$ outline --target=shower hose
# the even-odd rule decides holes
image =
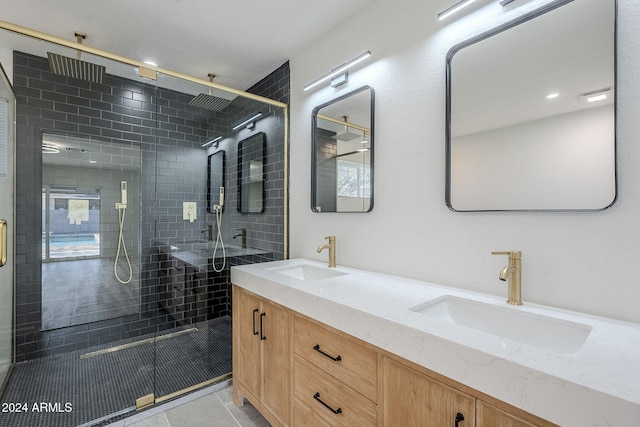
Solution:
[[[217,235],[212,258],[212,267],[215,272],[222,272],[226,265],[226,252],[223,241],[221,231],[222,207],[217,205],[214,207],[216,219],[217,231]],[[215,262],[217,250],[220,245],[222,249],[223,258],[222,265],[218,270]]]
[[[126,246],[123,235],[123,230],[125,218],[126,207],[118,207],[119,228],[119,232],[118,245],[115,259],[114,264],[114,273],[117,280],[122,284],[127,284],[131,282],[132,278],[132,269],[130,260],[127,251]],[[129,273],[128,279],[126,280],[121,279],[118,274],[117,267],[121,249],[123,250],[127,262]]]

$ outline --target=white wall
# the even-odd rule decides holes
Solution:
[[[4,69],[10,81],[13,82],[13,52],[11,49],[0,47],[0,63]]]
[[[460,19],[443,23],[436,21],[437,12],[452,4],[454,0],[374,0],[358,14],[347,19],[291,60],[291,146],[290,229],[291,257],[303,257],[325,261],[326,255],[314,251],[327,234],[337,235],[337,260],[339,264],[506,296],[506,286],[496,278],[507,259],[489,255],[492,250],[516,249],[523,251],[523,299],[528,301],[640,322],[640,282],[637,266],[640,262],[640,136],[640,1],[618,0],[618,201],[609,209],[599,212],[547,213],[456,213],[447,209],[444,202],[445,172],[445,56],[451,46],[542,4],[546,1],[515,2],[503,9],[498,2],[481,2]],[[309,209],[311,111],[315,106],[366,83],[376,89],[376,111],[375,208],[368,214],[315,214]],[[305,93],[301,87],[333,67],[369,49],[374,53],[368,62],[351,73],[349,85],[338,90],[328,87]]]

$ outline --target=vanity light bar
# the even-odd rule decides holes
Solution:
[[[214,143],[219,142],[223,137],[221,136],[219,136],[215,138],[208,141],[203,144],[202,143],[202,147],[206,147]]]
[[[262,114],[260,111],[259,113],[233,127],[232,130],[236,130],[242,127],[243,126],[248,124],[252,122],[263,115]]]
[[[56,154],[60,152],[59,148],[56,145],[47,143],[43,143],[42,146],[42,153],[47,154]]]
[[[590,103],[595,102],[606,100],[608,98],[608,94],[610,90],[610,88],[605,88],[607,89],[603,89],[580,95],[580,99],[583,101]]]
[[[335,68],[330,72],[308,84],[303,87],[303,90],[306,91],[318,85],[343,73],[356,64],[361,62],[371,56],[371,51],[367,51],[362,54],[343,64]]]
[[[462,0],[441,12],[437,14],[438,20],[442,20],[454,14],[469,5],[476,1],[474,0]]]

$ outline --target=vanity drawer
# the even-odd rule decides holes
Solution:
[[[343,382],[373,401],[377,401],[377,353],[363,346],[354,338],[348,338],[330,331],[298,317],[294,319],[294,352],[331,375]]]
[[[334,378],[295,354],[293,371],[294,383],[294,396],[299,406],[298,411],[303,412],[307,406],[306,413],[297,415],[312,423],[314,418],[318,417],[325,422],[314,424],[317,425],[326,423],[332,426],[339,425],[376,426],[377,422],[377,405]]]
[[[332,426],[323,420],[323,419],[313,412],[313,410],[296,398],[294,398],[293,403],[294,410],[293,415],[293,425],[296,427],[330,427]]]

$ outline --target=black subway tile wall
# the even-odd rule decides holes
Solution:
[[[100,84],[62,77],[49,72],[48,59],[14,52],[14,87],[17,95],[16,258],[16,345],[17,361],[25,360],[130,338],[193,321],[230,314],[230,288],[229,265],[282,259],[284,252],[284,118],[282,109],[238,97],[221,113],[189,106],[192,95],[110,75]],[[132,251],[139,259],[140,311],[136,314],[48,331],[41,330],[42,260],[42,133],[88,138],[102,143],[106,147],[99,155],[118,156],[108,151],[109,145],[122,144],[137,148],[140,154],[139,178],[133,179],[141,213],[131,214],[140,226],[140,251]],[[222,218],[224,241],[237,246],[236,229],[247,228],[247,246],[261,249],[260,254],[250,257],[229,257],[226,270],[210,278],[205,286],[211,303],[194,302],[188,315],[173,315],[159,304],[158,286],[167,278],[163,276],[163,254],[157,248],[174,240],[203,239],[202,229],[215,224],[215,215],[206,211],[207,157],[215,148],[203,149],[201,143],[220,134],[229,136],[218,147],[227,151],[227,200]],[[263,132],[267,135],[265,212],[261,214],[243,214],[237,211],[237,143],[255,132]],[[289,67],[287,63],[248,90],[253,93],[288,103],[289,95]],[[258,110],[264,114],[253,129],[230,130],[232,126]],[[197,202],[197,222],[183,221],[182,214],[184,201]],[[96,174],[90,181],[100,180],[102,175]],[[192,274],[200,282],[203,278]]]

